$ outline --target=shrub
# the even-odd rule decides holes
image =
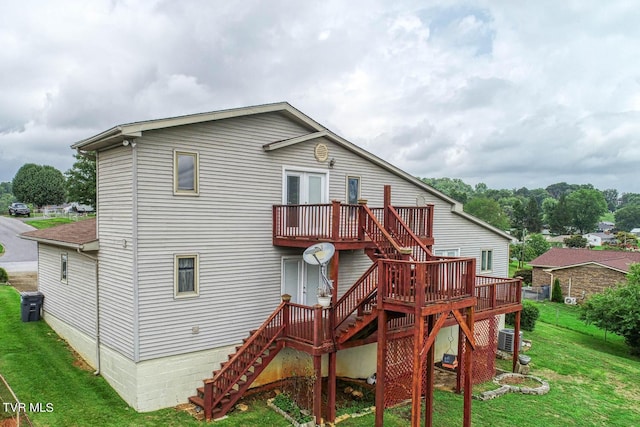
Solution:
[[[0,283],[6,283],[8,280],[8,274],[5,269],[0,267]]]
[[[533,302],[529,301],[523,301],[523,308],[521,314],[520,325],[521,329],[528,331],[533,331],[535,327],[535,324],[539,316],[539,310],[537,306]],[[510,325],[515,325],[515,313],[508,313],[505,317],[505,322]]]
[[[619,284],[614,288],[607,288],[602,293],[592,295],[582,306],[581,318],[588,324],[593,324],[599,328],[613,332],[624,337],[632,355],[640,355],[640,262],[631,265],[626,284]]]
[[[314,418],[309,415],[303,414],[299,407],[289,395],[285,393],[280,393],[273,399],[273,404],[285,412],[298,423],[304,423],[312,420]]]
[[[515,271],[514,276],[515,277],[522,277],[523,281],[523,283],[527,284],[531,284],[532,282],[532,269],[520,269]]]
[[[551,301],[554,302],[562,303],[565,301],[564,300],[561,287],[560,282],[558,278],[557,277],[554,281],[552,289]]]

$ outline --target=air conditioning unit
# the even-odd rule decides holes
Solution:
[[[500,329],[498,337],[498,349],[509,352],[513,352],[514,348],[514,334],[515,334],[513,329]],[[523,335],[522,331],[520,331],[519,336],[519,349],[522,349]]]
[[[565,304],[570,305],[576,305],[577,303],[577,298],[575,297],[565,297],[564,302]]]

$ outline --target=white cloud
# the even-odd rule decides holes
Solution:
[[[637,5],[630,1],[601,2],[469,2],[371,1],[304,3],[282,0],[270,2],[148,1],[37,2],[29,1],[4,5],[0,20],[0,61],[3,65],[0,86],[0,181],[10,180],[24,162],[51,164],[64,171],[74,162],[68,145],[119,123],[285,100],[341,135],[418,176],[463,178],[472,184],[482,181],[494,188],[543,187],[561,180],[640,193],[634,165],[640,160],[637,125],[640,108],[640,75],[637,70],[640,30]]]

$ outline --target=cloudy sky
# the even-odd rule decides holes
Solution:
[[[563,181],[575,184],[591,183],[597,188],[640,193],[640,5],[634,1],[528,1],[303,1],[117,0],[65,1],[0,0],[0,181],[10,181],[23,163],[51,164],[64,172],[74,163],[70,144],[121,123],[272,102],[286,101],[340,135],[419,177],[458,177],[473,185],[482,181],[492,188],[536,188]]]

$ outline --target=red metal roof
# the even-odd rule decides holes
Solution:
[[[600,251],[587,249],[571,248],[553,248],[530,262],[530,266],[537,267],[553,268],[556,267],[565,267],[593,262],[624,271],[629,271],[629,265],[633,263],[640,263],[640,252],[618,251]]]

